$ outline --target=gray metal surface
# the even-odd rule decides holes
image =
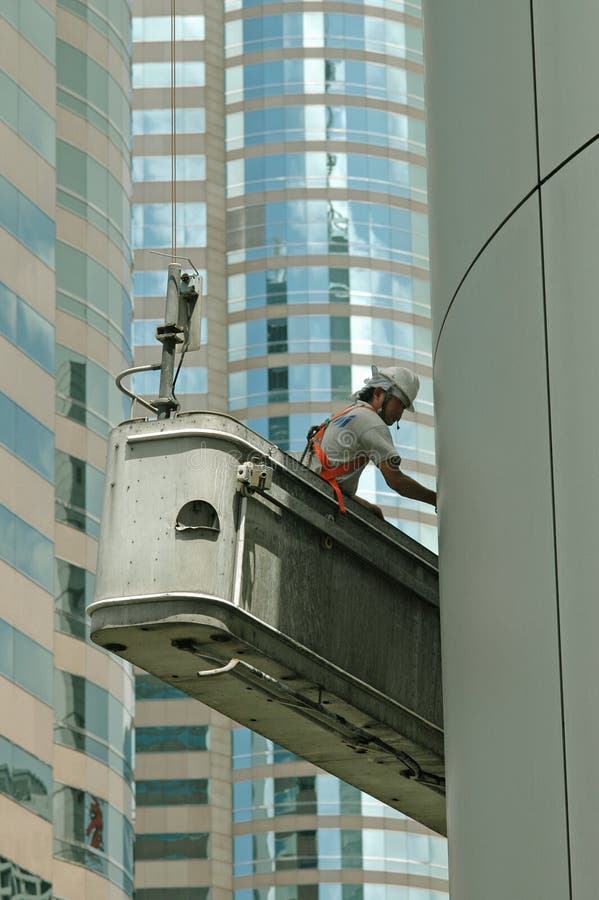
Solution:
[[[114,430],[111,437],[95,600],[90,609],[94,641],[436,830],[445,833],[444,769],[436,556],[350,500],[347,515],[340,514],[331,490],[316,475],[232,418],[218,413],[189,413],[168,421],[131,421]],[[273,471],[270,489],[251,491],[237,479],[240,465],[252,460]]]

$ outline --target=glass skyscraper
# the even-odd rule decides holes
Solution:
[[[49,2],[1,0],[0,11],[2,42],[0,112],[2,155],[0,218],[0,348],[2,356],[0,551],[3,584],[0,615],[0,685],[4,711],[0,740],[0,894],[4,897],[29,896],[70,898],[131,896],[133,883],[132,748],[133,681],[128,667],[86,641],[85,604],[90,599],[100,518],[106,433],[125,410],[113,388],[113,375],[130,362],[130,248],[129,244],[130,66],[129,11],[127,2]]]
[[[370,372],[370,363],[407,365],[419,373],[422,385],[416,413],[395,434],[406,471],[432,487],[434,472],[421,15],[419,3],[247,2],[177,2],[176,39],[177,254],[190,258],[205,278],[203,347],[187,356],[175,389],[184,409],[224,409],[288,451],[302,451],[308,427],[342,406]],[[140,900],[232,900],[354,900],[441,900],[448,896],[445,840],[355,789],[140,672],[136,680],[136,897]],[[163,316],[167,260],[154,252],[170,254],[172,242],[170,19],[148,0],[137,0],[133,22],[133,205],[135,269],[135,362],[140,365],[160,359],[154,331]],[[374,468],[362,477],[364,496],[384,506],[387,518],[422,542],[436,547],[435,518],[424,506],[392,496]],[[140,373],[134,383],[140,394],[157,395],[158,373]]]
[[[353,2],[342,7],[325,2],[273,3],[228,0],[224,3],[177,4],[177,248],[204,273],[207,290],[204,348],[195,353],[181,372],[178,388],[187,408],[222,408],[291,452],[302,451],[308,428],[341,406],[369,373],[371,363],[407,365],[419,374],[422,383],[415,416],[406,418],[395,438],[407,472],[432,488],[435,470],[432,391],[421,10],[418,1]],[[163,310],[165,260],[151,251],[168,252],[172,244],[171,209],[170,16],[154,16],[154,5],[138,1],[134,19],[134,242],[136,258],[136,362],[156,360],[154,328]],[[363,495],[383,506],[387,518],[427,546],[436,548],[436,520],[432,511],[389,490],[377,470],[370,466],[360,482]],[[158,375],[144,372],[135,378],[138,391],[157,391]]]

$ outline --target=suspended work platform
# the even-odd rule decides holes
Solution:
[[[167,420],[132,420],[113,430],[110,441],[95,599],[90,610],[93,641],[435,830],[445,834],[444,774],[437,557],[351,500],[346,515],[340,513],[329,486],[301,464],[229,416],[216,413],[186,413]]]

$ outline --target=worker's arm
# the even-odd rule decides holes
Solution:
[[[401,495],[408,498],[424,502],[436,507],[437,503],[436,492],[425,487],[410,477],[404,474],[392,460],[388,460],[380,463],[379,468],[388,486]]]

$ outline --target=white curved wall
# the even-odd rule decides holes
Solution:
[[[597,896],[595,853],[599,783],[595,773],[599,738],[597,636],[599,632],[597,525],[599,495],[596,468],[599,427],[596,414],[599,319],[599,216],[596,193],[599,170],[595,90],[599,65],[593,38],[599,27],[599,7],[589,1],[567,7],[555,0],[507,0],[501,4],[468,0],[445,4],[430,0],[425,6],[432,227],[433,318],[436,344],[435,378],[441,519],[440,545],[445,704],[449,793],[448,804],[451,896],[457,900],[594,900]]]

